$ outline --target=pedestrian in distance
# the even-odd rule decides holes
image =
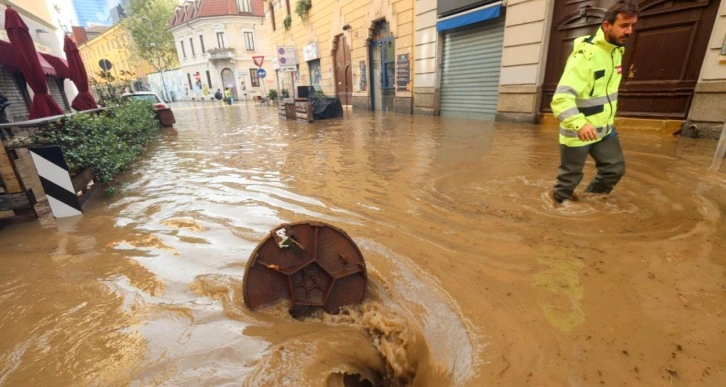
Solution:
[[[214,95],[215,99],[219,101],[223,99],[223,95],[221,91],[222,90],[218,88],[215,93]]]
[[[232,96],[229,87],[226,87],[224,91],[224,101],[229,105],[233,104],[232,103]]]
[[[553,189],[553,199],[559,203],[568,200],[577,200],[574,191],[583,178],[583,167],[589,154],[596,162],[597,174],[584,191],[599,194],[609,194],[625,173],[625,162],[617,131],[614,124],[617,111],[618,92],[622,76],[622,61],[625,43],[632,33],[639,14],[638,5],[632,0],[619,0],[608,9],[596,34],[577,38],[551,102],[553,112],[560,122],[559,138],[560,164],[556,183]]]

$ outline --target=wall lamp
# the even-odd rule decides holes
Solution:
[[[351,29],[351,28],[350,24],[346,24],[341,28],[345,31],[347,31]]]

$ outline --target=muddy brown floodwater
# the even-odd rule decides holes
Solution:
[[[162,130],[158,141],[125,177],[117,196],[94,199],[82,217],[55,221],[46,211],[41,220],[0,229],[0,385],[324,386],[361,385],[469,386],[590,386],[597,385],[678,386],[726,386],[726,221],[726,174],[708,170],[716,142],[672,137],[666,133],[620,129],[628,165],[627,174],[610,197],[582,196],[582,201],[559,207],[547,199],[558,165],[556,129],[531,125],[347,111],[345,119],[302,123],[278,120],[275,109],[250,105],[223,106],[211,104],[176,104],[177,127]],[[299,321],[289,316],[283,304],[252,312],[243,305],[242,279],[246,262],[257,244],[279,223],[319,220],[346,230],[368,262],[369,287],[363,304],[335,317],[318,313]],[[593,175],[594,164],[587,164],[585,181]]]

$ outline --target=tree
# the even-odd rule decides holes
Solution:
[[[124,25],[131,32],[134,47],[133,52],[141,59],[148,62],[158,71],[163,71],[177,66],[178,60],[173,35],[168,29],[168,24],[177,5],[177,0],[131,0],[127,8],[128,16],[124,21]]]

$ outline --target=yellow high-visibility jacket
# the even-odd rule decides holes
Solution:
[[[588,123],[596,129],[599,141],[614,130],[614,120],[617,108],[618,91],[622,76],[622,59],[625,48],[609,43],[605,38],[603,30],[599,28],[596,34],[577,38],[551,102],[553,112],[560,122],[560,144],[572,147],[591,145],[594,141],[582,141],[578,138],[577,131]]]

